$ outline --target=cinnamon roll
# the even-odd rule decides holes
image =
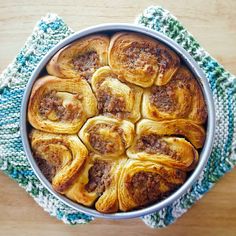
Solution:
[[[56,53],[50,61],[47,66],[47,70],[50,75],[52,75],[63,78],[82,78],[87,80],[91,79],[93,73],[100,67],[107,65],[107,54],[109,43],[109,39],[106,35],[98,34],[99,35],[94,35],[82,38],[66,46]]]
[[[79,79],[69,79],[65,80],[52,76],[46,76],[37,80],[33,87],[30,98],[28,108],[28,119],[31,125],[35,128],[44,131],[54,133],[63,133],[72,134],[78,132],[81,127],[88,118],[97,114],[97,101],[90,87],[86,81]]]
[[[170,49],[165,46],[159,42],[149,37],[140,34],[127,32],[121,32],[123,33],[118,33],[112,36],[109,48],[108,57],[109,64],[113,71],[118,74],[120,78],[131,83],[138,85],[142,87],[150,87],[155,81],[155,84],[160,85],[166,84],[171,78],[179,66],[180,61],[177,55]]]
[[[52,184],[52,186],[57,192],[64,193],[68,189],[76,178],[82,167],[86,159],[88,152],[86,148],[83,144],[79,139],[77,135],[52,134],[33,129],[30,134],[30,139],[32,151],[37,164],[44,175]]]
[[[138,123],[137,128],[137,135],[131,147],[127,150],[127,154],[129,158],[144,161],[146,160],[151,161],[168,166],[186,171],[194,169],[199,159],[198,152],[191,142],[195,144],[199,148],[201,147],[204,140],[205,136],[204,130],[199,126],[184,120],[167,121],[157,122],[147,120],[143,120]],[[179,135],[184,136],[179,138]],[[184,138],[185,136],[189,141]]]
[[[124,83],[119,80],[117,75],[110,69],[111,68],[107,66],[99,69],[95,72],[92,78],[91,84],[94,91],[96,95],[98,103],[98,107],[99,113],[105,115],[122,119],[126,119],[135,122],[139,119],[141,115],[140,112],[140,108],[142,93],[143,90],[139,87],[135,86],[131,84]]]
[[[133,209],[143,207],[154,203],[160,201],[170,194],[175,190],[182,184],[183,184],[186,178],[186,173],[180,170],[168,167],[155,163],[147,161],[132,160],[130,159],[124,165],[119,179],[118,186],[118,191],[119,207],[121,211],[129,211]]]
[[[88,120],[79,132],[79,136],[88,149],[93,152],[105,156],[109,156],[114,157],[122,155],[125,151],[132,143],[134,135],[134,126],[131,122],[124,120],[118,120],[113,118],[109,118],[104,116],[98,116],[93,118],[88,119]]]
[[[179,137],[183,137],[186,139],[197,149],[202,148],[205,140],[205,131],[203,127],[194,123],[193,121],[183,119],[179,119],[167,121],[159,121],[159,122],[146,119],[142,119],[137,125],[136,130],[136,136],[144,134],[144,135],[155,134],[161,136],[166,136],[170,137],[174,136]]]
[[[95,154],[91,154],[88,158],[82,170],[79,174],[77,179],[65,195],[72,200],[82,204],[86,206],[91,206],[95,205],[95,208],[99,211],[105,213],[110,213],[119,211],[118,204],[118,193],[117,184],[120,174],[122,167],[126,161],[126,157],[119,157],[113,158],[107,157],[105,158]]]
[[[142,111],[143,117],[155,120],[163,120],[176,119],[183,118],[192,120],[196,123],[201,124],[205,123],[207,115],[206,107],[200,87],[194,77],[191,73],[186,67],[182,66],[167,84],[162,86],[154,86],[149,89],[146,89],[143,96],[142,107]]]

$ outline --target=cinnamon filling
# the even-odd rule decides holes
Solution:
[[[180,158],[177,152],[171,150],[166,142],[162,140],[160,136],[153,134],[149,134],[151,135],[145,135],[143,136],[139,139],[138,140],[136,144],[136,149],[139,151],[144,151],[151,154],[155,154],[157,153],[167,155],[171,157],[172,159],[179,160]]]
[[[60,152],[55,150],[56,151],[52,152],[50,150],[50,146],[45,143],[46,144],[39,145],[36,147],[38,148],[33,151],[34,153],[34,158],[37,164],[37,165],[43,174],[47,179],[48,181],[52,182],[53,177],[56,175],[56,171],[60,168],[62,163],[61,164]],[[63,144],[62,142],[54,141],[56,142],[51,142],[52,145],[52,143],[59,144]]]
[[[43,159],[36,157],[35,156],[35,160],[37,164],[37,165],[41,171],[48,181],[52,182],[52,180],[56,173],[56,169],[54,165],[51,164],[44,159]]]
[[[127,58],[126,59],[127,63],[127,67],[131,69],[139,68],[143,68],[146,67],[149,74],[153,74],[154,72],[152,65],[149,65],[148,61],[152,60],[152,61],[157,63],[157,59],[156,54],[157,53],[156,49],[151,46],[150,45],[148,42],[145,42],[141,44],[137,42],[132,42],[131,45],[132,46],[128,48],[124,51]]]
[[[160,200],[166,196],[166,192],[161,192],[161,184],[167,185],[171,185],[165,181],[159,174],[151,172],[140,171],[140,172],[135,173],[132,177],[127,183],[126,181],[126,187],[135,202],[140,206],[144,206],[158,200]]]
[[[163,74],[167,70],[171,67],[171,65],[175,66],[177,63],[169,52],[169,50],[165,49],[158,49],[157,48],[156,53],[158,60],[159,69],[159,73]]]
[[[100,65],[98,53],[94,51],[89,51],[91,52],[88,52],[78,56],[77,58],[73,59],[73,63],[75,70],[79,71],[81,76],[85,79],[88,80],[90,80],[92,76],[96,69],[98,69]]]
[[[151,91],[150,102],[155,106],[161,111],[166,112],[166,111],[170,112],[174,112],[176,110],[177,104],[174,91],[172,87],[168,85],[163,85],[165,86],[156,86],[152,87]]]
[[[126,103],[123,97],[119,96],[114,96],[108,91],[100,90],[97,92],[98,108],[100,114],[105,114],[109,113],[116,116],[118,118],[123,119],[129,117],[130,114],[131,113],[126,111]]]
[[[99,129],[108,128],[110,132],[118,132],[121,136],[123,131],[118,127],[113,125],[107,124],[98,124],[94,126],[89,130],[89,141],[92,147],[100,153],[102,154],[106,154],[113,153],[116,151],[117,145],[114,141],[115,140],[104,140],[102,136],[99,132]]]
[[[40,103],[39,110],[40,114],[45,118],[50,119],[51,116],[52,118],[52,112],[53,114],[53,120],[62,120],[71,121],[80,117],[82,113],[81,108],[78,104],[74,104],[70,103],[64,107],[63,104],[63,99],[62,99],[58,96],[57,95],[55,90],[52,90],[43,97]],[[81,99],[82,98],[78,95],[74,95],[79,99]]]
[[[174,66],[178,64],[178,60],[177,62],[172,56],[168,49],[162,48],[155,48],[153,47],[147,42],[140,43],[136,42],[132,42],[130,47],[125,50],[125,53],[127,57],[128,63],[129,64],[127,64],[129,68],[134,69],[137,67],[143,68],[148,65],[148,61],[152,60],[154,63],[158,64],[159,68],[159,74],[164,74],[166,70],[167,70],[172,66]],[[151,74],[154,72],[151,65],[149,65],[147,69],[148,69]]]
[[[89,192],[94,192],[94,191],[99,195],[100,195],[105,191],[107,187],[109,187],[111,181],[109,173],[111,168],[110,164],[105,161],[97,160],[93,163],[95,164],[89,169],[89,182],[86,184],[85,189]]]

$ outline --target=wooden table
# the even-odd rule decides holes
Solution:
[[[56,1],[40,0],[36,1],[28,0],[0,0],[0,38],[1,42],[0,53],[0,67],[1,71],[8,65],[19,50],[30,33],[37,20],[48,12],[54,12],[60,15],[75,31],[95,24],[113,22],[133,22],[135,17],[147,6],[158,4],[168,9],[180,19],[183,23],[209,52],[232,73],[236,74],[236,0],[215,1],[198,0],[192,1],[151,1],[143,0],[139,1],[125,0],[110,1],[92,0],[60,0]],[[236,235],[236,170],[225,176],[207,195],[196,204],[180,219],[173,225],[165,229],[155,230],[146,227],[139,219],[125,220],[120,221],[96,220],[91,224],[71,227],[51,217],[45,212],[12,180],[0,172],[0,234],[5,236],[12,235],[58,235],[94,235],[98,236],[103,235],[183,235]]]

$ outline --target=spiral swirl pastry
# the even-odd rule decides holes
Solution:
[[[149,37],[134,33],[126,32],[118,33],[112,36],[109,48],[108,57],[109,64],[113,71],[120,76],[120,78],[131,83],[138,85],[142,87],[150,87],[154,83],[158,85],[162,85],[167,83],[171,78],[175,72],[178,68],[180,63],[178,56],[170,49],[165,46],[159,42]]]
[[[88,154],[87,149],[79,139],[77,135],[52,134],[33,129],[30,134],[31,147],[36,161],[40,169],[46,178],[52,183],[52,187],[58,192],[63,193],[68,189],[76,178],[84,163]]]
[[[88,149],[92,152],[102,155],[107,156],[114,157],[122,155],[125,151],[132,143],[134,135],[134,126],[131,122],[124,120],[118,120],[113,118],[109,118],[104,116],[98,116],[93,118],[88,119],[88,120],[79,132],[79,136]]]
[[[198,161],[198,153],[196,148],[201,148],[203,144],[205,137],[205,132],[203,128],[190,121],[186,120],[163,121],[159,122],[152,121],[148,120],[141,120],[137,126],[137,135],[134,141],[132,146],[127,150],[128,157],[144,161],[146,160],[156,162],[168,166],[176,168],[183,170],[188,171],[192,170],[196,165]]]
[[[88,157],[86,162],[82,170],[79,174],[77,179],[65,195],[72,200],[82,204],[86,206],[90,206],[94,205],[97,210],[104,213],[108,213],[117,212],[119,208],[118,199],[118,190],[117,185],[121,170],[126,160],[126,157],[118,157],[114,158],[104,157],[94,154],[93,154]]]
[[[110,67],[106,66],[99,69],[93,75],[91,83],[92,87],[95,92],[97,99],[98,103],[98,107],[99,113],[104,115],[113,117],[121,119],[126,119],[135,122],[141,117],[140,110],[141,99],[143,90],[139,87],[135,86],[131,84],[124,83],[119,80],[117,75],[113,73]]]
[[[82,125],[83,125],[87,118],[93,116],[97,114],[97,102],[95,97],[90,87],[86,81],[79,79],[69,79],[65,80],[52,76],[46,76],[37,80],[33,87],[30,98],[28,108],[28,119],[31,125],[35,128],[44,131],[54,133],[65,133],[72,134],[78,132]]]
[[[50,75],[52,75],[63,78],[83,78],[87,80],[91,79],[93,73],[100,67],[107,65],[107,52],[109,44],[109,39],[107,36],[98,34],[99,35],[94,35],[82,38],[74,42],[63,48],[55,54],[48,64],[47,66],[47,70]]]
[[[142,107],[142,113],[144,117],[154,120],[162,120],[177,119],[182,118],[189,119],[199,124],[203,124],[206,120],[207,114],[206,107],[200,87],[194,77],[191,73],[186,67],[182,66],[175,74],[170,81],[166,84],[162,86],[154,86],[149,89],[146,89],[143,96]]]
[[[151,204],[155,202],[160,201],[167,196],[182,184],[183,184],[186,178],[186,173],[180,170],[172,168],[152,162],[146,161],[133,160],[129,159],[125,164],[121,172],[118,184],[118,191],[119,207],[121,211],[128,211],[137,208],[143,207]]]

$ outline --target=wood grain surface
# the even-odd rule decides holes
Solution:
[[[56,1],[40,0],[36,1],[28,0],[0,0],[0,72],[9,64],[21,47],[37,21],[48,12],[54,12],[58,14],[76,31],[95,24],[117,22],[127,22],[132,23],[137,15],[146,7],[152,5],[161,5],[169,10],[182,21],[187,28],[211,54],[231,72],[236,74],[236,0],[230,0],[220,1],[214,0],[153,1],[145,0],[136,1],[128,0],[114,0],[107,1],[103,0],[60,0]],[[130,236],[147,235],[202,235],[236,235],[236,170],[228,174],[207,194],[173,225],[167,228],[155,230],[147,227],[138,219],[115,221],[103,220],[99,219],[88,225],[76,226],[71,227],[51,217],[45,212],[12,180],[0,173],[0,236],[19,235],[58,235],[94,235],[98,236],[109,235],[126,235]]]

